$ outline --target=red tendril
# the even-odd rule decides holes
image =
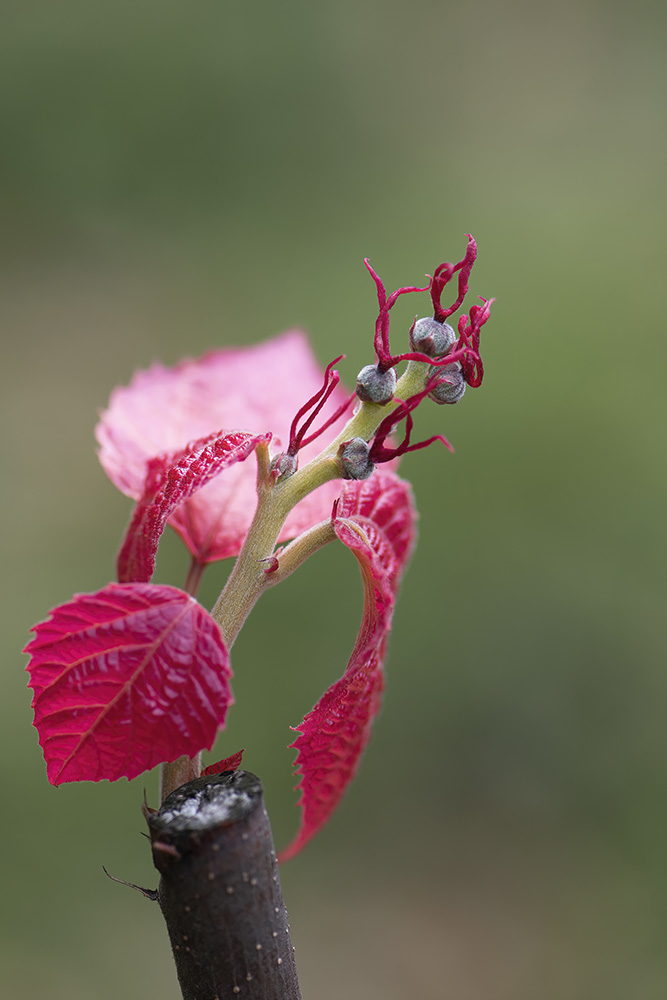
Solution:
[[[481,386],[484,372],[483,365],[479,352],[480,334],[481,328],[486,322],[490,315],[490,309],[494,299],[486,300],[482,299],[483,305],[479,306],[475,304],[471,307],[469,316],[464,314],[459,319],[458,324],[459,338],[457,349],[462,345],[462,355],[460,359],[464,377],[468,385],[474,388]]]
[[[322,387],[300,408],[291,424],[288,448],[286,454],[294,457],[301,448],[308,444],[318,437],[333,423],[338,420],[349,406],[354,396],[349,399],[337,409],[335,413],[316,431],[307,437],[305,436],[315,418],[321,410],[339,383],[340,377],[338,371],[332,369],[335,364],[346,357],[341,355],[329,364],[325,371]],[[299,428],[298,423],[311,409],[312,412]]]
[[[431,280],[430,292],[434,310],[434,318],[439,322],[443,322],[461,306],[468,291],[470,274],[477,255],[477,245],[471,234],[467,234],[468,244],[464,258],[456,264],[444,263],[437,267]],[[442,309],[441,300],[444,289],[456,272],[460,272],[458,282],[458,296],[455,302],[447,309]]]
[[[435,374],[428,382],[425,389],[403,401],[382,421],[378,428],[369,452],[369,460],[376,464],[390,461],[406,453],[424,448],[436,441],[441,441],[449,451],[453,453],[454,449],[448,440],[441,435],[435,435],[423,441],[411,444],[410,439],[413,427],[412,411],[418,406],[422,399],[432,391],[436,385],[450,380]],[[402,442],[396,447],[385,447],[385,442],[397,424],[404,418],[406,422],[405,434]]]

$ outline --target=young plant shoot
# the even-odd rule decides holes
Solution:
[[[281,858],[292,858],[328,820],[355,774],[381,701],[387,641],[399,584],[415,541],[416,513],[409,484],[395,473],[397,458],[437,442],[452,450],[445,436],[413,441],[413,412],[421,403],[456,404],[468,388],[481,385],[480,333],[489,316],[492,299],[471,306],[452,327],[448,320],[463,306],[477,249],[471,235],[462,261],[438,265],[425,287],[403,286],[389,295],[367,260],[379,303],[374,338],[375,361],[362,369],[352,396],[341,388],[334,360],[321,374],[303,333],[290,332],[253,347],[219,349],[169,368],[156,364],[113,393],[96,429],[101,464],[114,485],[136,503],[117,558],[116,580],[93,594],[77,594],[34,627],[35,636],[27,647],[35,720],[51,783],[132,777],[161,764],[163,797],[201,773],[201,751],[211,748],[232,704],[230,651],[254,604],[264,591],[279,584],[322,546],[337,540],[351,550],[361,569],[364,604],[358,636],[345,671],[295,729],[301,826]],[[179,535],[192,557],[183,589],[151,583],[159,540],[167,524]],[[390,312],[400,297],[427,293],[432,314],[414,321],[401,353],[393,354],[389,338]],[[209,613],[195,597],[205,567],[232,556],[237,559],[223,591]],[[239,767],[239,753],[203,770],[208,774]],[[449,307],[441,299],[453,283],[457,288]]]

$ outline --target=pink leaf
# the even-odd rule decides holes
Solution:
[[[191,443],[180,452],[158,456],[148,462],[147,473],[142,496],[136,506],[117,559],[117,575],[119,582],[148,582],[153,575],[159,539],[169,518],[177,508],[226,468],[246,459],[259,443],[270,440],[270,434],[253,436],[239,432],[226,433],[220,431]],[[200,562],[204,562],[203,553],[197,551],[197,539],[187,537],[187,545]],[[188,534],[187,520],[183,533]]]
[[[50,619],[34,626],[35,637],[24,650],[32,655],[29,665],[36,725],[47,765],[48,780],[54,785],[69,781],[132,778],[158,764],[211,747],[231,702],[229,657],[215,622],[194,599],[176,588],[146,584],[111,584],[96,593],[75,595],[71,602],[52,610]]]
[[[292,858],[329,819],[357,770],[363,750],[370,738],[371,724],[379,708],[384,682],[383,665],[395,599],[403,570],[410,556],[415,538],[416,513],[409,485],[390,472],[377,472],[367,480],[346,485],[334,513],[334,528],[340,540],[352,550],[360,565],[364,590],[364,610],[356,643],[344,675],[329,689],[296,729],[300,734],[291,747],[298,750],[295,773],[299,774],[301,825],[296,837],[281,855],[283,861]]]
[[[196,360],[185,360],[171,369],[158,364],[135,375],[129,386],[115,389],[96,429],[100,460],[109,478],[119,489],[137,501],[142,496],[149,460],[164,453],[173,453],[223,427],[224,431],[243,430],[255,435],[271,429],[276,450],[286,447],[291,421],[304,402],[322,387],[322,373],[302,332],[293,331],[251,348],[230,348],[213,351]],[[239,554],[256,505],[254,468],[240,462],[202,488],[170,515],[169,521],[196,558],[209,562]],[[279,540],[285,541],[328,516],[341,487],[334,481],[320,487],[298,504],[288,517]],[[303,466],[338,433],[334,426],[317,441],[303,448],[298,458]],[[339,386],[326,404],[333,411],[346,399],[346,391]]]
[[[207,766],[201,771],[201,776],[223,773],[227,771],[233,771],[237,770],[241,763],[245,750],[243,749],[226,758],[218,762]]]

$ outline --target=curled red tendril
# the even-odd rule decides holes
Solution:
[[[314,432],[306,437],[306,433],[340,381],[339,372],[332,367],[346,356],[341,355],[330,363],[326,368],[322,386],[298,411],[291,424],[287,454],[293,457],[297,454],[299,450],[320,436],[325,430],[339,419],[345,413],[355,396],[350,397]],[[308,412],[312,411],[300,427],[299,422]]]
[[[409,293],[430,291],[435,321],[443,322],[461,306],[468,292],[470,275],[477,255],[477,245],[471,234],[467,234],[468,244],[464,258],[455,264],[445,263],[439,264],[426,287],[409,286],[401,287],[388,296],[381,280],[366,258],[364,262],[376,285],[379,310],[375,325],[374,344],[379,370],[383,372],[403,361],[422,361],[437,366],[460,362],[462,366],[465,380],[472,387],[480,386],[483,375],[483,367],[479,351],[479,331],[488,318],[492,300],[483,300],[484,306],[471,306],[470,316],[462,316],[458,322],[459,338],[455,348],[442,357],[434,359],[418,351],[407,352],[396,355],[392,354],[389,341],[389,314],[399,297]],[[458,273],[458,294],[454,302],[447,308],[443,308],[441,301],[444,289],[456,273]]]

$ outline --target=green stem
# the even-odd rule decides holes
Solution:
[[[194,597],[196,597],[199,586],[203,573],[206,568],[206,564],[201,563],[192,555],[190,566],[187,573],[183,588],[184,591]]]
[[[429,365],[419,362],[410,362],[397,385],[394,400],[385,406],[364,402],[334,441],[317,457],[284,481],[274,484],[270,468],[270,459],[267,445],[257,447],[258,471],[257,483],[258,499],[257,508],[245,542],[230,576],[212,611],[212,615],[219,625],[225,645],[230,649],[243,624],[262,592],[279,579],[271,580],[272,573],[266,574],[267,562],[272,556],[285,519],[298,502],[322,484],[341,477],[337,455],[341,444],[357,436],[370,441],[383,419],[404,400],[424,389],[428,376]],[[288,561],[295,560],[294,568],[307,556],[294,549],[287,555]],[[287,553],[286,549],[279,560],[280,567]],[[310,555],[307,543],[304,551]]]
[[[192,757],[183,756],[170,763],[163,763],[160,767],[160,803],[164,800],[170,793],[181,785],[200,776],[201,770],[201,752]],[[183,588],[185,592],[195,597],[204,571],[206,566],[196,560],[193,555],[186,577]]]
[[[338,465],[332,458],[328,458],[310,470],[310,474],[306,478],[298,473],[283,483],[274,486],[258,483],[258,501],[257,510],[240,554],[225,587],[212,611],[212,615],[220,627],[223,640],[229,650],[232,646],[240,629],[258,598],[266,587],[271,585],[270,574],[266,574],[267,562],[273,554],[281,529],[290,510],[305,496],[320,484],[340,476]]]
[[[276,569],[270,572],[265,572],[266,582],[266,589],[281,582],[289,576],[313,554],[330,542],[336,537],[331,519],[316,525],[304,532],[276,554],[278,565]]]

